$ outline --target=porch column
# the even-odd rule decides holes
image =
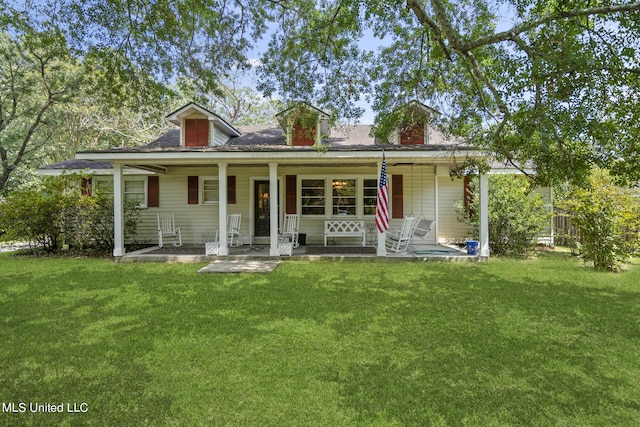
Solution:
[[[377,226],[375,231],[378,231],[377,236],[377,256],[386,257],[387,253],[385,244],[386,240],[386,231],[381,233],[377,230]],[[378,181],[380,178],[382,166],[382,161],[377,162],[377,173]],[[377,188],[379,193],[379,182],[378,183]]]
[[[277,171],[278,163],[269,163],[269,192],[270,196],[269,200],[270,206],[270,256],[279,256],[278,243],[278,192]]]
[[[122,164],[113,163],[113,185],[114,207],[114,242],[113,255],[116,257],[120,257],[125,254],[124,241],[124,227],[123,188],[123,175],[122,171],[123,167]]]
[[[218,163],[219,194],[219,246],[220,244],[218,255],[223,256],[229,255],[228,243],[227,222],[227,163]]]
[[[479,236],[479,257],[489,258],[489,242],[488,209],[488,174],[481,174],[479,178],[479,191],[480,213]]]

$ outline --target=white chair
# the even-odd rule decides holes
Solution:
[[[401,228],[392,232],[387,232],[387,237],[385,243],[385,245],[387,252],[392,252],[396,254],[406,254],[410,243],[412,239],[416,222],[416,218],[413,216],[408,216],[404,218]]]
[[[298,239],[299,231],[299,216],[296,214],[286,214],[281,232],[278,239],[290,241],[292,243],[292,247],[295,248],[299,247]]]
[[[240,237],[241,214],[229,214],[227,221],[227,231],[228,241],[230,246],[235,247],[239,246],[243,243]]]
[[[159,247],[163,248],[164,240],[168,238],[172,238],[174,246],[178,247],[182,245],[181,236],[181,231],[180,227],[175,227],[175,218],[173,213],[171,214],[157,214],[158,228],[158,239]]]
[[[436,221],[432,220],[425,219],[423,218],[418,221],[413,233],[413,237],[419,239],[426,240],[430,233],[433,229],[435,225]]]

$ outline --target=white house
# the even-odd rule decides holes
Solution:
[[[125,239],[122,220],[124,199],[138,200],[142,211],[139,236],[157,242],[157,214],[172,213],[181,229],[184,244],[197,243],[217,229],[226,231],[228,214],[242,214],[241,232],[257,243],[269,245],[271,256],[278,256],[278,230],[285,214],[299,214],[299,232],[306,234],[307,245],[323,244],[326,220],[359,220],[370,224],[374,222],[377,189],[384,152],[389,186],[390,230],[397,229],[408,215],[436,220],[427,242],[432,244],[463,242],[470,234],[466,226],[457,221],[453,202],[464,199],[465,179],[451,179],[450,170],[468,158],[481,160],[486,157],[484,152],[467,145],[448,141],[429,125],[429,120],[436,112],[414,100],[405,107],[420,113],[410,127],[396,131],[384,144],[371,134],[371,125],[331,127],[325,113],[305,103],[279,113],[277,117],[280,127],[251,126],[233,127],[219,116],[191,102],[167,116],[177,127],[146,146],[79,152],[76,159],[43,168],[42,174],[55,174],[67,169],[93,173],[92,185],[114,185],[115,246],[112,253],[117,257],[125,254]],[[487,229],[487,176],[481,177],[481,221],[480,256],[489,256]],[[378,255],[385,256],[384,237],[382,233],[374,237]],[[228,254],[226,232],[220,234],[220,255]],[[340,242],[358,244],[358,237],[344,237]]]

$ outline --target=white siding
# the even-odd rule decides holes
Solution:
[[[446,243],[460,243],[471,237],[471,228],[467,225],[457,220],[457,214],[454,206],[457,201],[462,201],[464,188],[462,179],[456,179],[452,180],[450,176],[438,176],[438,183],[439,206],[438,219],[438,234],[439,242]]]
[[[191,205],[187,204],[188,186],[188,176],[218,177],[218,167],[213,165],[209,167],[170,167],[167,174],[159,175],[159,207],[142,209],[137,238],[139,242],[157,243],[157,213],[174,213],[177,226],[181,227],[184,244],[201,244],[212,239],[218,226],[218,204],[207,205],[203,204]],[[362,179],[377,179],[377,167],[369,165],[360,167],[314,167],[280,166],[277,171],[280,185],[279,212],[281,220],[285,209],[286,175],[295,175],[297,179],[297,210],[300,214],[301,192],[300,180],[304,178],[324,178],[326,207],[324,216],[300,216],[300,232],[307,235],[307,243],[312,245],[323,244],[324,219],[333,218],[331,206],[331,183],[333,179],[357,179],[358,215],[345,217],[363,220],[368,224],[374,224],[374,215],[362,215]],[[388,165],[387,170],[390,188],[393,175],[403,174],[403,216],[413,215],[436,220],[436,187],[435,166]],[[469,236],[466,225],[457,222],[453,202],[462,198],[462,180],[453,181],[447,176],[438,178],[438,193],[439,197],[437,223],[438,236],[434,230],[424,243],[434,244],[438,241],[458,242]],[[239,166],[231,164],[228,168],[228,176],[236,176],[236,204],[228,204],[228,213],[242,213],[241,233],[245,235],[254,234],[253,189],[255,180],[268,180],[269,172],[268,166]],[[335,238],[335,244],[361,244],[359,238]],[[391,218],[390,230],[399,229],[404,218]],[[377,230],[371,237],[376,238]],[[265,240],[259,243],[269,243]]]

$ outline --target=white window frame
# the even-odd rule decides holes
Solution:
[[[127,194],[141,194],[138,192],[126,192],[127,184],[136,181],[142,181],[142,199],[136,207],[143,208],[147,208],[148,190],[148,180],[146,176],[143,177],[138,176],[134,177],[125,177],[123,180],[123,200],[127,201]]]
[[[199,203],[202,205],[218,205],[219,203],[220,190],[219,179],[217,176],[199,176]],[[215,200],[205,200],[205,181],[213,181],[217,184],[216,195]]]
[[[297,204],[301,215],[308,218],[338,218],[342,217],[351,219],[360,218],[370,219],[375,217],[375,213],[371,214],[364,214],[364,180],[367,179],[375,180],[376,184],[376,192],[378,179],[375,175],[358,175],[360,176],[335,174],[331,176],[321,175],[298,175],[298,179]],[[333,215],[333,190],[332,186],[334,180],[356,180],[356,215]],[[324,214],[302,214],[302,180],[324,180],[325,195]]]
[[[329,199],[328,195],[331,195],[331,190],[330,192],[331,185],[330,183],[331,179],[325,176],[320,176],[317,175],[313,176],[298,176],[298,189],[297,193],[298,205],[300,207],[299,211],[302,216],[309,218],[325,218],[327,214],[331,212],[331,203],[327,200]],[[303,190],[302,183],[305,180],[322,180],[324,184],[324,206],[324,214],[307,214],[303,213],[303,209],[302,190]]]
[[[127,194],[134,194],[133,192],[127,193],[126,191],[126,183],[134,181],[143,181],[143,197],[137,208],[147,208],[148,198],[148,176],[136,175],[134,176],[125,176],[123,179],[123,200],[127,200],[126,199]],[[100,185],[107,189],[108,194],[113,194],[113,177],[99,176],[93,176],[91,185],[92,189],[96,188]]]

